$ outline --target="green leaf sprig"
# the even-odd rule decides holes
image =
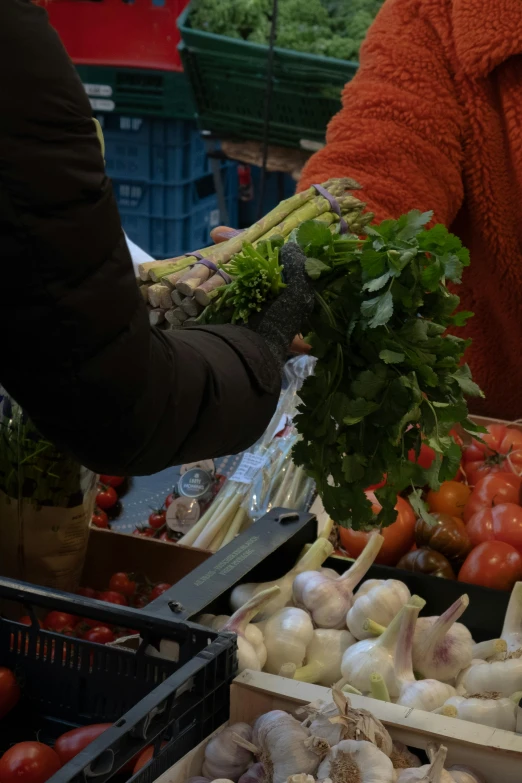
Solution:
[[[469,254],[458,239],[441,225],[425,229],[433,214],[413,211],[397,220],[389,220],[367,229],[368,239],[361,241],[357,236],[326,235],[321,225],[314,229],[312,221],[301,226],[294,238],[307,256],[306,269],[314,282],[317,304],[311,319],[309,341],[318,360],[314,375],[306,380],[301,391],[302,404],[295,423],[303,439],[294,447],[294,461],[312,475],[329,515],[342,526],[364,529],[392,524],[396,517],[396,494],[428,485],[436,490],[442,481],[453,478],[460,462],[461,451],[449,432],[458,423],[472,434],[481,431],[468,417],[465,395],[481,396],[467,365],[460,364],[468,341],[448,333],[447,329],[464,325],[472,313],[456,312],[460,299],[448,290],[446,282],[459,283],[464,267],[469,266]],[[436,459],[428,471],[407,458],[411,448],[418,454],[423,439],[436,453]],[[364,489],[380,482],[385,474],[388,481],[376,494],[383,510],[375,516]]]

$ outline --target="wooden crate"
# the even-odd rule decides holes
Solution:
[[[444,744],[448,749],[447,765],[460,764],[475,768],[482,775],[487,783],[520,783],[522,779],[522,736],[484,726],[387,703],[365,697],[349,696],[353,707],[367,709],[385,724],[394,740],[402,742],[410,747],[425,750],[429,742]],[[251,723],[259,716],[273,709],[280,709],[292,713],[301,706],[319,699],[331,702],[331,691],[323,687],[283,678],[260,672],[244,671],[231,686],[230,724],[240,721]],[[156,783],[184,783],[190,777],[200,775],[207,739],[189,753],[160,777]]]

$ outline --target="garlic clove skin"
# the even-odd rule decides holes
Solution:
[[[399,742],[394,742],[390,756],[392,762],[395,769],[401,771],[399,770],[410,768],[420,767],[422,764],[419,758],[409,750],[407,746]]]
[[[448,768],[448,771],[453,779],[454,783],[486,783],[483,777],[479,775],[476,771],[466,767],[458,765],[455,765]]]
[[[330,687],[341,678],[341,665],[342,657],[346,649],[354,644],[356,640],[347,630],[322,629],[318,628],[313,633],[313,637],[306,651],[306,664],[295,671],[294,678],[301,681],[320,684],[326,687]]]
[[[305,659],[307,649],[314,635],[314,630],[311,618],[304,610],[294,607],[286,607],[279,611],[267,620],[264,629],[264,641],[267,652],[267,657],[264,670],[277,675],[285,664],[294,663],[297,668],[301,667]]]
[[[446,701],[447,705],[454,706],[457,710],[457,715],[459,719],[509,731],[515,731],[516,725],[516,704],[508,697],[494,698],[487,698],[488,694],[478,697],[472,697],[453,696]]]
[[[259,750],[260,758],[265,768],[266,779],[272,783],[286,783],[287,779],[299,770],[302,774],[314,775],[319,765],[320,758],[312,749],[308,749],[305,744],[309,737],[309,732],[305,727],[289,714],[280,710],[273,710],[257,719],[253,727],[252,738],[253,743]]]
[[[522,658],[513,658],[502,661],[489,662],[481,660],[474,660],[471,665],[461,673],[457,679],[456,684],[458,693],[472,694],[491,692],[497,693],[501,696],[508,697],[512,694],[522,689]]]
[[[511,593],[504,621],[501,637],[507,644],[507,648],[508,654],[517,652],[522,649],[522,582],[517,582],[514,586]]]
[[[473,640],[470,632],[465,626],[457,621],[469,604],[469,599],[467,595],[463,595],[439,617],[431,617],[419,618],[416,624],[413,645],[413,669],[424,678],[429,678],[447,682],[453,681],[463,669],[470,665],[473,657]]]
[[[445,704],[457,693],[452,686],[433,679],[427,679],[410,683],[406,683],[402,688],[396,703],[402,706],[431,712],[438,709]]]
[[[266,774],[264,766],[261,762],[257,762],[247,769],[239,779],[238,783],[265,783],[266,778]]]
[[[428,749],[428,755],[431,759],[431,763],[423,766],[401,770],[396,779],[396,783],[455,783],[450,773],[444,769],[444,764],[447,752],[447,748],[441,745],[432,758]]]
[[[321,762],[317,774],[317,779],[322,782],[327,778],[331,779],[332,783],[347,783],[352,780],[358,783],[395,783],[395,773],[392,763],[388,757],[370,742],[353,740],[343,740],[330,750],[325,759]]]
[[[370,630],[365,630],[365,623],[369,619],[382,626],[387,627],[395,616],[411,597],[408,587],[402,581],[390,579],[391,580],[366,580],[354,596],[355,600],[346,617],[346,622],[348,629],[357,639],[362,640],[371,638],[373,634]]]
[[[252,737],[252,729],[247,723],[237,723],[226,728],[216,736],[210,740],[206,747],[202,769],[202,776],[211,780],[222,779],[229,779],[236,782],[253,761],[252,753],[236,743],[233,735],[236,734],[249,743]]]

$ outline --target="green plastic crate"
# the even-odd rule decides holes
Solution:
[[[76,65],[77,70],[83,83],[95,112],[113,112],[118,114],[183,119],[194,119],[196,110],[188,79],[183,72],[173,72],[103,66],[94,66]]]
[[[219,134],[257,140],[263,139],[264,111],[267,82],[268,47],[195,29],[190,26],[190,4],[178,19],[182,40],[180,51],[185,71],[191,84],[201,127]],[[273,74],[274,81],[270,117],[269,142],[276,145],[299,147],[303,140],[324,142],[326,127],[330,119],[341,107],[341,92],[345,83],[353,78],[358,68],[358,63],[296,52],[275,47],[274,51]]]

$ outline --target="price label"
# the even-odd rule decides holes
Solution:
[[[265,456],[251,453],[244,454],[238,467],[230,479],[230,480],[242,483],[251,483],[257,474],[265,465],[267,460]]]

